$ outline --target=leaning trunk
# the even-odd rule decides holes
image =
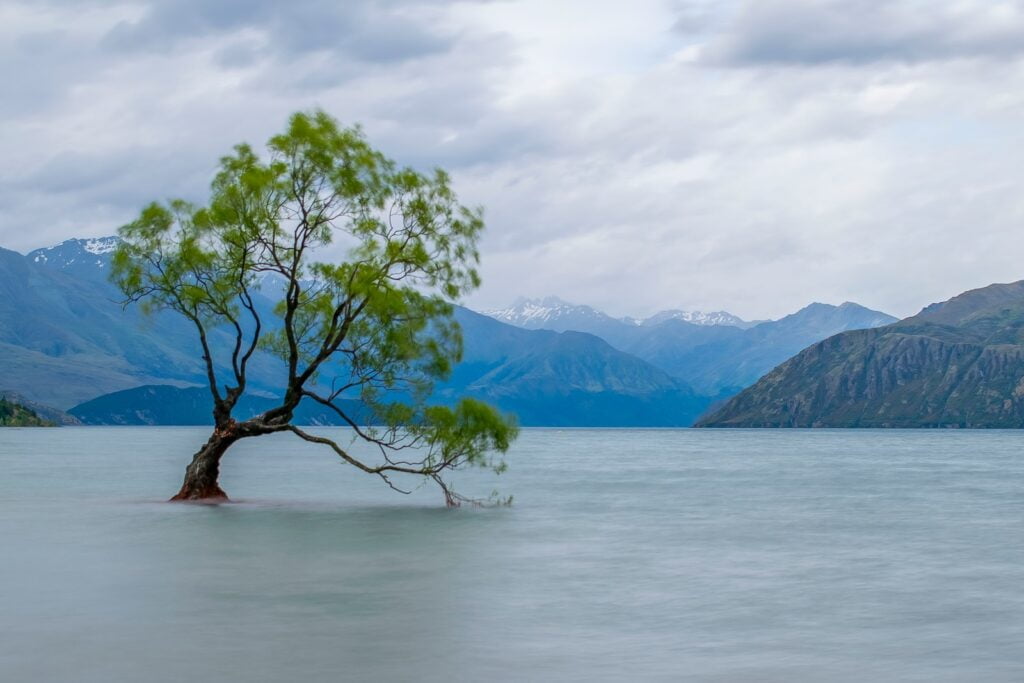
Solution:
[[[228,496],[220,487],[218,481],[220,459],[236,439],[221,435],[221,429],[217,429],[207,442],[196,454],[186,469],[185,477],[181,489],[171,500],[210,503],[229,502]]]

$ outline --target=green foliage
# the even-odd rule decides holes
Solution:
[[[484,226],[481,210],[459,205],[448,175],[439,169],[426,173],[398,165],[370,146],[359,128],[344,128],[322,111],[293,114],[285,131],[269,140],[265,158],[243,143],[222,159],[205,207],[177,200],[147,205],[136,220],[120,229],[123,243],[114,256],[112,278],[129,300],[154,309],[172,309],[192,320],[204,345],[211,391],[224,420],[245,388],[246,363],[259,349],[280,357],[286,365],[282,405],[259,418],[271,428],[287,423],[298,401],[307,395],[328,405],[341,398],[358,398],[383,421],[382,435],[365,436],[389,448],[429,444],[428,462],[489,464],[485,452],[505,452],[515,432],[512,422],[482,403],[465,401],[452,408],[428,404],[435,383],[446,378],[462,353],[461,334],[452,316],[452,303],[479,285],[477,240]],[[234,375],[227,383],[218,378],[205,334],[215,326],[235,331],[237,342],[229,363]],[[251,296],[268,274],[283,282],[283,292],[273,312],[258,311]]]
[[[48,421],[43,419],[33,411],[21,405],[0,397],[0,426],[54,426],[54,423]]]
[[[499,473],[505,470],[506,464],[502,461],[496,463],[484,459],[488,452],[506,453],[517,433],[517,429],[511,421],[498,415],[489,405],[474,399],[462,399],[454,409],[441,406],[433,406],[427,410],[425,423],[426,433],[432,444],[437,446],[437,457],[446,460],[463,455],[472,464],[481,464],[493,467]]]

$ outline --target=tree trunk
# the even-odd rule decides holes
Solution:
[[[225,435],[223,429],[217,428],[206,443],[196,454],[186,469],[183,485],[179,491],[170,501],[175,502],[195,502],[212,504],[230,502],[227,495],[218,484],[220,458],[238,438]]]

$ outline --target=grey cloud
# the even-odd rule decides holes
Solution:
[[[89,77],[98,67],[88,42],[78,37],[69,35],[64,30],[49,30],[28,32],[9,42],[0,42],[0,83],[6,95],[0,99],[0,117],[28,115],[60,103],[68,87]]]
[[[985,0],[969,0],[957,3],[911,0],[880,2],[876,0],[759,0],[745,3],[736,14],[731,24],[705,46],[704,59],[706,63],[737,65],[810,65],[840,63],[858,65],[887,61],[911,63],[958,58],[1004,58],[1024,55],[1024,4],[1019,0],[998,3]]]
[[[218,50],[216,56],[216,61],[218,65],[229,69],[246,67],[255,63],[259,57],[259,50],[258,46],[248,43],[236,43],[224,47]]]
[[[166,147],[116,149],[101,154],[64,151],[59,153],[39,168],[9,185],[12,189],[35,193],[74,195],[107,204],[138,207],[158,197],[152,196],[155,186],[166,196],[192,196],[208,182],[213,172],[213,159],[198,160],[195,153],[187,155]]]
[[[337,3],[299,2],[286,6],[268,1],[207,5],[190,1],[175,4],[151,3],[135,24],[116,24],[119,6],[93,3],[99,14],[87,28],[70,20],[78,8],[51,1],[52,23],[33,27],[0,44],[0,78],[5,89],[20,96],[0,101],[0,114],[6,124],[0,135],[10,162],[0,177],[0,193],[7,208],[0,222],[3,247],[30,248],[67,235],[106,233],[132,216],[143,203],[173,195],[202,201],[218,156],[242,140],[259,145],[283,124],[291,110],[322,106],[346,124],[363,122],[373,142],[402,163],[422,167],[438,165],[451,169],[513,158],[544,142],[528,125],[495,111],[491,69],[502,67],[510,46],[503,38],[462,32],[449,35],[435,29],[435,8],[426,1]],[[46,213],[55,214],[30,235],[23,229]],[[318,22],[321,30],[304,34],[304,26]],[[429,59],[403,59],[428,51]],[[253,37],[264,32],[270,44]]]
[[[375,2],[371,0],[337,2],[333,0],[293,0],[286,3],[275,0],[230,0],[219,2],[204,0],[151,0],[144,4],[145,12],[138,21],[122,21],[109,32],[103,42],[105,48],[134,51],[168,51],[185,42],[244,29],[253,29],[266,35],[265,53],[281,55],[296,55],[324,51],[368,63],[391,63],[443,52],[451,47],[454,38],[443,34],[426,23],[414,21],[406,17],[401,10],[420,3]]]
[[[672,28],[676,31],[683,34],[698,34],[713,29],[720,21],[720,12],[716,11],[715,0],[688,0],[675,3],[674,12],[676,17]]]
[[[142,206],[152,201],[180,197],[201,199],[212,174],[213,166],[209,159],[197,159],[195,154],[187,155],[164,148],[117,150],[102,154],[62,152],[36,170],[20,178],[0,184],[0,202],[9,208],[0,218],[0,235],[20,235],[27,240],[24,245],[0,244],[5,247],[17,246],[24,248],[43,245],[61,235],[72,236],[110,234],[120,225],[134,217]],[[40,217],[46,218],[45,224],[39,225]]]

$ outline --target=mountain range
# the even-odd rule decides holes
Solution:
[[[72,408],[69,415],[80,424],[93,425],[193,425],[212,424],[212,400],[207,387],[178,387],[166,385],[146,385],[102,395]],[[312,401],[304,401],[295,412],[296,423],[310,425],[342,425],[339,417],[329,409]],[[233,415],[239,419],[247,419],[273,408],[277,403],[273,397],[245,394],[240,398]],[[356,400],[343,400],[336,402],[350,415],[365,423],[372,423],[372,418]]]
[[[109,240],[72,240],[52,248],[35,251],[26,256],[0,248],[0,369],[3,379],[0,389],[15,390],[34,401],[64,409],[100,394],[144,384],[157,383],[185,386],[203,383],[204,372],[195,331],[186,320],[165,312],[146,317],[135,307],[122,307],[119,293],[107,280],[112,249]],[[252,367],[253,387],[265,391],[273,390],[275,364],[262,357]],[[229,348],[230,336],[214,332],[211,343],[218,349]]]
[[[461,307],[455,311],[465,339],[464,361],[456,367],[451,379],[439,387],[433,399],[449,404],[466,395],[484,399],[513,414],[526,426],[688,426],[709,406],[710,398],[697,395],[688,386],[644,362],[616,350],[593,335],[573,332],[526,331],[502,324]],[[212,403],[207,388],[145,385],[100,396],[71,408],[69,413],[86,424],[212,424]],[[319,405],[303,403],[296,413],[296,419],[304,424],[333,425],[342,424],[336,415]],[[275,405],[273,397],[247,395],[235,411],[240,418],[257,414]],[[346,411],[351,415],[360,415],[358,404],[352,400]]]
[[[728,313],[696,314],[670,310],[643,320],[616,319],[592,308],[550,298],[531,304],[520,302],[515,325],[462,308],[455,310],[464,335],[464,358],[434,398],[450,402],[463,395],[477,396],[518,415],[523,425],[578,426],[688,426],[715,401],[731,395],[807,345],[844,330],[883,324],[895,319],[850,303],[837,306],[814,304],[782,320],[750,323]],[[116,238],[69,241],[24,255],[0,248],[0,372],[4,378],[0,388],[16,391],[28,401],[57,407],[88,423],[137,424],[179,424],[207,420],[209,400],[198,390],[206,382],[194,331],[184,319],[166,312],[144,317],[135,306],[122,307],[118,291],[107,281]],[[252,406],[242,408],[254,410],[274,396],[281,367],[276,359],[260,353],[251,366]],[[264,312],[272,311],[276,284],[267,281],[256,303]],[[215,357],[228,348],[232,337],[218,331],[210,335]],[[311,412],[303,418],[315,424],[329,424],[332,416]]]
[[[944,302],[930,305],[916,315],[885,327],[842,333],[815,344],[779,366],[697,424],[709,427],[997,427],[1018,428],[1024,425],[1024,281],[971,290]]]
[[[134,307],[122,307],[116,289],[106,280],[115,240],[72,240],[25,255],[0,249],[0,367],[5,389],[17,391],[31,401],[62,408],[90,423],[139,424],[188,423],[207,413],[205,396],[191,389],[205,383],[198,343],[188,322],[168,312],[145,317]],[[464,360],[435,398],[447,402],[465,394],[493,400],[500,408],[517,413],[523,425],[682,426],[690,424],[707,406],[711,398],[697,395],[688,385],[641,360],[613,348],[597,337],[577,332],[530,331],[507,325],[460,307],[455,311],[464,331]],[[254,405],[273,396],[279,367],[277,359],[260,354],[252,366]],[[211,335],[215,358],[229,346],[229,335]],[[256,304],[268,312],[274,304],[271,299],[263,296]],[[312,423],[330,423],[330,416],[311,415]]]
[[[508,308],[483,311],[485,315],[509,324],[528,329],[549,329],[558,331],[592,329],[596,326],[613,326],[619,323],[635,326],[656,325],[669,320],[678,320],[704,326],[724,325],[742,328],[752,327],[758,322],[749,322],[725,311],[706,312],[675,309],[662,311],[645,318],[622,317],[616,318],[590,306],[568,303],[555,295],[541,298],[519,298]]]
[[[714,396],[730,395],[749,385],[780,363],[811,344],[843,331],[881,326],[897,321],[895,317],[849,302],[836,306],[816,302],[779,320],[748,323],[728,313],[704,314],[689,313],[690,320],[664,312],[637,323],[629,319],[617,319],[588,306],[579,306],[551,297],[539,300],[519,300],[513,308],[488,313],[493,317],[528,329],[573,330],[591,333],[602,338],[615,348],[641,359],[690,385],[699,393]],[[709,322],[717,317],[731,322],[720,324]]]

